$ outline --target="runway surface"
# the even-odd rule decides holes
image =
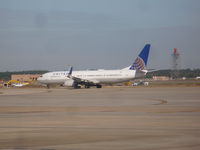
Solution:
[[[80,89],[76,90],[66,89],[13,89],[0,89],[0,149],[17,149],[52,150],[56,149],[79,150],[160,150],[195,150],[200,149],[200,87],[180,87],[142,88],[132,88],[118,87],[116,88],[88,89]]]

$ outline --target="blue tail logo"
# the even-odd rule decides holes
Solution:
[[[132,70],[142,70],[146,69],[148,59],[150,48],[150,44],[146,44],[145,46],[136,59],[132,65],[129,69]]]

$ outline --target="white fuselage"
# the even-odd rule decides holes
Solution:
[[[95,70],[77,71],[73,71],[72,76],[85,80],[91,81],[91,82],[100,84],[103,83],[117,83],[129,81],[135,78],[136,77],[140,77],[145,75],[146,74],[145,72],[141,74],[136,74],[136,70],[125,70],[121,69],[123,70]],[[66,80],[70,80],[70,78],[68,76],[68,72],[61,71],[59,72],[51,72],[44,74],[40,77],[38,79],[39,82],[46,84],[63,84]]]

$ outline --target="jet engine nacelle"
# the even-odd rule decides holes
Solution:
[[[72,79],[67,79],[63,85],[64,86],[73,86],[74,84],[74,80]]]

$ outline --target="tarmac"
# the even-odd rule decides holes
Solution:
[[[152,88],[148,87],[117,87],[113,88],[109,88],[95,89],[96,88],[86,89],[70,89],[60,88],[56,89],[30,88],[20,88],[0,89],[0,149],[29,150],[81,150],[196,150],[200,149],[200,87],[156,87]]]

